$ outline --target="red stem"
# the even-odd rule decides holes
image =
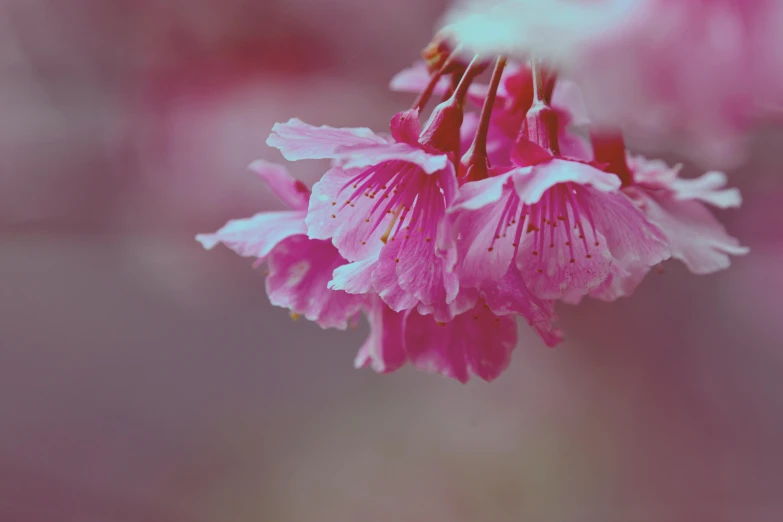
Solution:
[[[459,47],[455,48],[444,62],[440,69],[431,75],[429,82],[423,91],[419,95],[413,104],[412,109],[421,111],[431,97],[437,84],[446,71],[451,67],[458,57],[458,53]]]
[[[468,171],[470,176],[470,181],[486,178],[488,175],[487,168],[489,164],[487,157],[487,138],[491,117],[499,86],[507,61],[506,57],[499,57],[493,70],[488,92],[481,110],[479,124],[471,146],[462,159],[462,163]]]
[[[633,182],[632,175],[626,161],[626,150],[623,136],[619,130],[598,130],[590,129],[590,136],[596,162],[607,164],[606,171],[617,175],[622,180],[622,186],[630,186]]]

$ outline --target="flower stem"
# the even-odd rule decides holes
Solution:
[[[558,133],[559,127],[557,114],[549,105],[547,101],[547,86],[544,81],[541,67],[535,58],[531,58],[531,72],[533,80],[533,102],[527,114],[522,131],[528,140],[547,150],[554,155],[559,155]]]
[[[423,91],[419,95],[413,104],[412,109],[421,111],[431,97],[437,84],[446,72],[454,63],[458,57],[459,46],[452,51],[439,70],[431,75],[429,82]]]
[[[619,130],[590,129],[590,137],[596,162],[607,164],[606,171],[616,175],[622,180],[622,186],[630,186],[633,182],[631,173],[626,161],[626,150],[624,140],[622,134]]]
[[[488,92],[483,104],[480,116],[478,127],[471,146],[462,158],[462,163],[468,172],[469,181],[474,181],[488,177],[487,140],[491,117],[499,86],[507,61],[506,57],[500,57],[496,62],[491,79]]]

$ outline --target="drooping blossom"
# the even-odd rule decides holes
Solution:
[[[221,243],[242,256],[256,259],[255,265],[267,262],[266,290],[272,304],[290,309],[292,313],[316,322],[324,328],[345,328],[358,314],[364,302],[361,297],[330,289],[327,285],[335,269],[346,262],[330,242],[308,239],[305,223],[310,191],[301,181],[293,179],[284,167],[259,160],[249,166],[291,210],[285,211],[261,212],[250,218],[232,220],[214,234],[197,234],[196,239],[208,250]]]
[[[738,191],[725,188],[726,176],[712,172],[696,180],[681,180],[676,169],[627,154],[620,130],[588,117],[593,107],[583,101],[576,86],[562,78],[569,61],[509,62],[506,56],[464,59],[465,43],[448,40],[459,31],[436,37],[423,53],[426,63],[397,74],[391,87],[419,93],[411,109],[393,116],[388,138],[363,128],[314,127],[295,119],[274,126],[267,141],[289,160],[330,159],[332,166],[310,192],[278,167],[256,164],[273,189],[295,209],[230,222],[216,234],[198,236],[207,249],[222,241],[240,254],[268,261],[267,289],[273,302],[327,326],[343,327],[361,311],[367,315],[372,331],[355,362],[386,374],[408,365],[465,382],[473,375],[491,382],[507,367],[516,341],[516,317],[523,317],[549,347],[563,340],[554,325],[556,300],[577,304],[585,295],[609,301],[632,293],[652,267],[673,256],[697,273],[708,273],[728,266],[730,256],[747,252],[708,211],[706,203],[723,208],[740,205]],[[603,13],[610,26],[627,15],[630,4],[665,0],[612,1],[614,8]],[[419,118],[433,96],[443,97],[422,129]],[[491,62],[495,64],[488,85],[474,81]],[[591,147],[573,127],[589,132]],[[534,5],[526,0],[506,0],[506,4]],[[558,46],[582,37],[571,33]],[[594,6],[580,5],[588,15]],[[501,40],[517,42],[501,32]]]
[[[721,209],[740,207],[741,201],[740,192],[734,188],[726,189],[727,176],[720,172],[711,171],[695,179],[683,179],[679,177],[680,166],[672,167],[659,160],[650,160],[641,156],[628,154],[623,150],[618,165],[611,166],[614,170],[625,172],[623,191],[638,207],[648,221],[656,226],[663,234],[668,242],[672,258],[682,261],[695,274],[707,274],[730,267],[730,255],[744,255],[749,251],[729,234],[708,208],[708,204]],[[608,278],[598,287],[589,292],[592,297],[609,301],[631,295],[650,269],[648,265],[637,263],[621,265],[613,265]],[[576,304],[582,296],[572,295],[569,300]]]
[[[722,209],[740,207],[742,200],[737,188],[726,188],[727,178],[724,173],[711,171],[695,179],[684,179],[679,177],[679,167],[670,167],[661,161],[652,161],[640,156],[629,155],[628,164],[633,176],[633,185],[623,191],[639,204],[648,220],[656,225],[664,234],[669,242],[673,258],[680,260],[695,274],[707,274],[730,267],[730,255],[744,255],[750,250],[740,245],[738,240],[727,233],[724,227],[714,216],[707,205]]]
[[[399,113],[391,122],[392,142],[377,136],[367,129],[337,129],[311,126],[295,120],[275,125],[267,144],[279,148],[287,160],[332,158],[338,165],[329,170],[314,187],[306,220],[309,238],[331,240],[342,256],[352,263],[341,268],[332,286],[354,294],[377,293],[395,312],[418,306],[434,306],[439,320],[447,320],[451,314],[448,305],[457,298],[458,282],[452,267],[456,261],[454,248],[442,231],[446,209],[456,196],[457,182],[452,163],[446,153],[419,142],[422,133],[416,109]]]
[[[472,52],[507,54],[525,59],[530,53],[557,66],[560,72],[580,85],[593,118],[604,126],[618,126],[650,145],[672,148],[702,163],[729,165],[738,161],[748,129],[764,118],[778,117],[783,103],[783,69],[779,66],[783,51],[783,3],[775,0],[553,0],[481,0],[461,3],[446,19],[446,32]]]
[[[515,265],[536,295],[545,299],[557,299],[573,293],[585,294],[605,281],[613,264],[631,264],[656,265],[669,256],[666,239],[656,227],[649,223],[628,197],[620,191],[620,178],[579,161],[553,157],[533,165],[514,168],[502,174],[463,186],[460,198],[452,208],[455,224],[462,232],[459,248],[461,263],[458,270],[464,285],[480,285],[486,280],[494,281],[503,277],[511,265]]]
[[[466,383],[472,374],[486,381],[493,381],[508,367],[512,351],[517,343],[517,326],[512,316],[497,316],[480,304],[444,323],[436,321],[432,315],[422,315],[414,310],[396,312],[378,301],[370,313],[371,334],[361,348],[355,360],[356,367],[370,367],[380,373],[392,372],[409,363],[420,370],[443,375]]]

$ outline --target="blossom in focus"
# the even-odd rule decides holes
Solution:
[[[221,241],[240,254],[268,261],[267,289],[272,301],[325,326],[345,327],[361,310],[372,328],[354,363],[386,374],[407,365],[465,382],[473,375],[490,382],[508,366],[517,339],[516,318],[523,318],[548,347],[557,345],[564,337],[557,327],[556,302],[578,304],[586,295],[607,301],[630,295],[651,269],[671,257],[681,260],[697,275],[729,267],[730,256],[747,253],[706,208],[739,206],[740,196],[736,189],[726,189],[726,176],[712,171],[695,180],[680,179],[677,169],[627,153],[621,132],[589,117],[593,108],[555,62],[535,59],[511,61],[505,56],[464,58],[465,46],[440,35],[422,52],[426,61],[394,76],[392,89],[419,93],[411,107],[392,116],[389,136],[363,128],[316,127],[295,119],[274,125],[266,144],[278,149],[287,160],[329,159],[332,165],[310,191],[277,166],[256,163],[257,170],[294,210],[232,221],[215,234],[197,238],[208,248]],[[433,96],[441,98],[422,127],[420,119]],[[479,76],[492,65],[489,83],[478,83]],[[614,21],[622,10],[605,13]]]
[[[396,370],[408,362],[422,371],[444,375],[465,383],[472,373],[486,381],[493,381],[509,366],[511,353],[517,343],[517,324],[511,316],[497,316],[478,303],[473,309],[455,317],[447,323],[438,322],[430,315],[422,315],[415,311],[395,312],[379,301],[369,314],[371,333],[357,355],[355,362],[356,367],[371,367],[379,373],[386,373]]]
[[[639,210],[620,190],[620,181],[617,177],[582,162],[561,158],[553,158],[530,166],[514,168],[502,174],[467,185],[452,210],[457,225],[463,228],[460,275],[467,284],[478,284],[485,279],[496,280],[514,263],[534,292],[543,299],[556,299],[575,294],[585,294],[605,281],[613,265],[636,264],[652,266],[669,257],[667,242],[658,228],[647,221]]]
[[[448,320],[452,314],[448,305],[455,301],[458,291],[457,275],[453,273],[454,248],[443,234],[442,225],[447,207],[456,194],[457,182],[452,164],[444,152],[418,144],[421,133],[417,111],[407,111],[396,115],[391,124],[392,143],[364,129],[336,129],[312,126],[296,121],[276,125],[267,143],[278,148],[289,159],[331,158],[340,165],[330,169],[314,187],[307,218],[309,238],[331,241],[350,263],[337,272],[332,287],[355,294],[376,293],[396,312],[419,305],[435,306],[439,320]],[[319,143],[317,147],[306,149],[307,143]]]
[[[445,18],[446,32],[472,52],[506,54],[526,59],[531,53],[556,67],[565,76],[579,83],[593,119],[603,126],[620,127],[633,137],[662,148],[671,148],[709,166],[731,166],[741,158],[746,135],[755,125],[778,114],[783,106],[783,70],[779,65],[783,56],[783,4],[777,0],[555,0],[479,0],[460,4]]]

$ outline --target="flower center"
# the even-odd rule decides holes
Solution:
[[[543,272],[543,267],[549,255],[556,255],[560,257],[561,252],[567,253],[567,263],[577,262],[577,241],[581,244],[587,259],[592,258],[592,253],[600,244],[596,233],[594,221],[585,200],[586,194],[585,188],[578,184],[568,182],[556,185],[548,190],[538,202],[530,205],[522,203],[517,194],[512,191],[501,214],[488,250],[493,251],[497,242],[511,239],[516,258],[520,248],[539,259],[538,273]]]
[[[435,235],[438,207],[445,207],[444,198],[436,180],[436,176],[428,175],[417,166],[402,161],[391,161],[382,163],[361,172],[344,185],[338,195],[349,194],[340,207],[332,216],[334,218],[347,207],[356,208],[357,203],[362,197],[372,201],[371,205],[366,202],[359,208],[366,209],[363,222],[368,226],[362,245],[374,234],[385,218],[392,216],[380,238],[383,243],[395,240],[400,231],[404,232],[403,239],[407,240],[415,233],[424,233],[426,242],[430,242]],[[337,201],[333,201],[332,205],[337,206]]]

